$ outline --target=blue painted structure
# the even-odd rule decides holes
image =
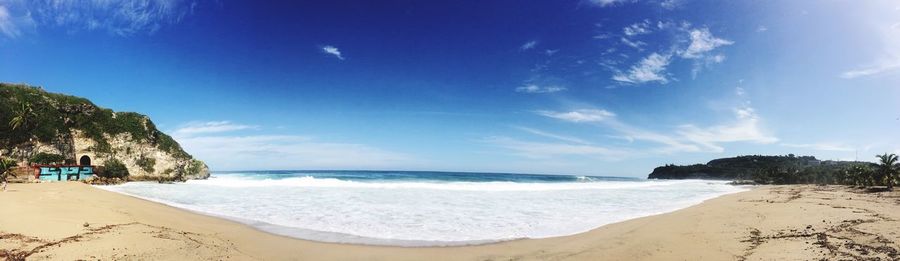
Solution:
[[[34,166],[40,170],[36,175],[38,179],[48,181],[58,181],[81,180],[89,178],[94,175],[94,166],[68,165],[64,165],[60,166]]]

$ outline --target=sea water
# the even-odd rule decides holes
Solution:
[[[729,185],[722,181],[690,180],[649,180],[629,178],[582,176],[435,172],[343,171],[249,171],[213,173],[208,180],[191,180],[184,183],[166,184],[135,182],[101,188],[206,214],[238,221],[268,232],[309,240],[344,243],[410,246],[441,246],[475,244],[525,238],[540,238],[569,235],[587,231],[603,225],[635,218],[668,212],[687,207],[718,196],[741,191],[746,188]]]

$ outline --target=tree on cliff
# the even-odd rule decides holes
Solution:
[[[23,127],[27,129],[31,121],[35,116],[35,114],[32,108],[30,103],[26,102],[21,102],[21,108],[19,108],[14,111],[14,115],[9,122],[11,129],[15,130],[19,128]]]
[[[897,175],[898,169],[898,156],[895,154],[886,154],[876,156],[880,159],[879,167],[880,181],[884,182],[887,186],[889,191],[893,189],[894,181]]]

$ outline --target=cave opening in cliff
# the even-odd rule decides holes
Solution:
[[[89,156],[85,155],[84,155],[80,158],[79,162],[80,164],[78,165],[86,166],[90,166],[91,164],[91,160]]]

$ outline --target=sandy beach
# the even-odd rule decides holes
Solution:
[[[900,258],[900,193],[868,193],[837,186],[761,186],[745,192],[723,196],[679,211],[607,225],[582,234],[554,238],[521,240],[477,246],[408,248],[335,244],[306,241],[265,233],[245,225],[103,190],[79,183],[44,183],[40,184],[11,184],[8,191],[0,195],[0,257],[9,260],[75,260],[143,259],[148,260],[802,260],[835,259],[864,260],[895,260]]]

